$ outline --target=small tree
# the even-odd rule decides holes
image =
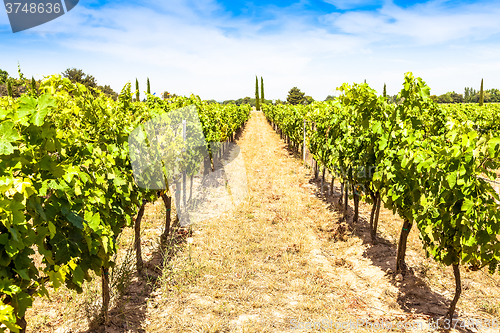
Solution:
[[[462,94],[459,94],[453,91],[454,92],[449,93],[449,95],[451,99],[452,103],[462,103],[464,102],[464,98]]]
[[[31,87],[32,93],[36,96],[38,96],[38,92],[36,82],[33,76],[31,82]]]
[[[310,96],[304,96],[304,101],[303,103],[307,105],[308,105],[314,102],[314,99]]]
[[[288,103],[294,105],[300,104],[304,103],[305,99],[304,95],[306,94],[302,92],[297,87],[293,87],[288,93],[287,100]]]
[[[484,100],[483,82],[483,78],[481,81],[480,93],[479,102],[479,106],[483,106]]]
[[[259,93],[258,83],[258,79],[256,75],[256,81],[255,94],[256,106],[256,110],[260,110]]]
[[[8,96],[12,98],[13,97],[13,93],[12,89],[11,80],[7,80],[7,86]]]
[[[264,84],[262,76],[261,78],[261,87],[260,89],[261,95],[260,97],[261,105],[265,103],[264,90]]]
[[[464,92],[464,99],[465,103],[470,103],[471,99],[472,101],[473,93],[473,89],[468,87],[465,87]]]
[[[137,78],[136,79],[136,101],[138,102],[140,101],[140,97],[139,84]]]
[[[384,82],[383,95],[384,98],[387,97],[386,90],[386,85]]]
[[[8,72],[4,71],[0,69],[0,85],[4,84],[6,83],[8,78],[9,78]]]
[[[103,86],[99,86],[98,89],[102,91],[106,96],[116,101],[118,97],[118,93],[116,93],[109,85],[105,85]]]
[[[150,85],[150,81],[148,77],[147,80],[147,93],[150,94],[151,94]]]
[[[88,88],[97,88],[97,84],[95,78],[91,75],[85,73],[80,69],[73,68],[69,68],[64,72],[62,73],[63,77],[70,79],[73,82],[79,83],[84,85]]]

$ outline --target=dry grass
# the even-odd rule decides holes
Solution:
[[[415,271],[398,284],[386,270],[395,266],[395,245],[402,223],[392,212],[382,209],[380,219],[381,244],[374,246],[370,243],[366,220],[371,208],[362,202],[360,209],[361,219],[354,228],[348,229],[340,223],[341,214],[335,208],[334,197],[319,197],[317,184],[311,181],[310,170],[288,151],[259,112],[254,112],[238,143],[241,148],[247,170],[249,194],[248,199],[234,210],[192,226],[193,233],[187,242],[173,246],[167,256],[158,254],[156,241],[163,225],[161,204],[150,205],[146,210],[144,240],[151,250],[143,250],[151,262],[150,268],[153,272],[155,265],[161,267],[158,277],[144,282],[133,275],[123,295],[115,298],[111,326],[105,329],[109,332],[292,332],[292,320],[299,322],[316,322],[326,319],[338,322],[367,318],[372,321],[404,322],[417,319],[423,320],[444,314],[453,295],[454,281],[450,269],[439,266],[424,256],[416,227],[409,236],[408,263]],[[84,295],[77,295],[63,288],[55,293],[52,302],[38,299],[28,314],[29,332],[83,332],[89,330],[89,323],[83,310],[97,294],[99,279],[86,286]],[[481,272],[463,272],[464,290],[458,309],[461,318],[499,318],[499,277],[487,277]],[[122,239],[133,239],[131,232]],[[364,325],[360,330],[371,331]]]

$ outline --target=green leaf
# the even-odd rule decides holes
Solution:
[[[422,98],[425,98],[430,96],[430,88],[431,87],[425,86],[420,89],[419,93]]]
[[[20,139],[19,133],[14,129],[14,123],[10,121],[0,123],[0,155],[11,155],[14,151],[14,147],[10,144]]]
[[[20,106],[17,111],[17,117],[26,125],[26,118],[30,117],[29,118],[30,122],[37,126],[43,125],[45,117],[51,109],[56,107],[55,101],[50,94],[44,94],[37,100],[31,97],[27,96],[20,98]]]
[[[49,170],[51,169],[51,165],[54,163],[49,155],[46,155],[40,160],[39,165],[40,169],[43,170]]]
[[[84,272],[79,265],[74,269],[73,274],[73,276],[72,281],[80,287],[81,287],[83,282],[84,282]]]
[[[122,186],[127,184],[127,181],[119,177],[116,177],[113,181],[114,185],[117,187]]]
[[[16,119],[24,125],[26,126],[29,124],[28,121],[29,117],[34,113],[37,107],[37,100],[34,98],[26,95],[24,96],[23,96],[19,99],[20,105],[16,112]]]
[[[455,184],[456,186],[457,178],[457,174],[454,172],[452,172],[446,177],[448,184],[451,187],[449,188],[454,188]]]
[[[75,195],[79,196],[82,195],[82,191],[80,186],[79,185],[75,185]]]
[[[495,157],[496,157],[500,156],[500,137],[494,137],[496,138],[492,138],[488,143],[490,156]]]
[[[464,202],[462,206],[462,211],[468,212],[472,211],[471,210],[474,206],[474,202],[468,198],[465,198]]]
[[[19,317],[23,317],[25,314],[26,309],[32,306],[32,299],[26,292],[22,292],[13,297],[13,303],[17,306],[18,314]]]
[[[99,213],[92,214],[92,212],[86,212],[85,215],[85,220],[86,220],[89,227],[96,232],[100,230],[100,224],[101,220],[99,214]]]
[[[407,164],[408,166],[409,160],[406,156],[404,156],[402,162],[401,161],[401,166],[402,168],[406,168]]]
[[[467,171],[464,165],[462,163],[460,166],[460,170],[459,172],[460,176],[464,176],[467,172]]]
[[[39,216],[41,217],[43,221],[47,221],[47,217],[44,209],[40,203],[38,202],[30,202],[29,205],[30,207],[33,207],[34,204],[34,207]]]
[[[53,223],[49,221],[48,226],[50,234],[50,237],[51,239],[55,236],[56,232],[56,227]]]
[[[0,323],[3,324],[12,332],[18,333],[20,328],[20,327],[16,325],[16,318],[14,314],[15,312],[14,308],[12,306],[3,304],[2,300],[1,302],[0,300]]]
[[[385,149],[387,146],[388,141],[386,137],[385,136],[381,138],[380,139],[379,148],[381,151]]]
[[[64,276],[62,276],[61,272],[50,271],[46,273],[48,274],[50,281],[52,282],[52,286],[56,291],[61,285],[63,281],[64,283]]]
[[[0,321],[3,324],[12,332],[16,333],[20,332],[20,328],[22,328],[13,322],[5,321]],[[0,310],[1,312],[1,308]]]
[[[108,253],[108,247],[109,241],[108,237],[102,237],[101,240],[103,248],[105,253]]]
[[[38,105],[40,109],[54,108],[56,107],[56,103],[54,98],[49,94],[43,94],[38,100]]]
[[[6,245],[9,239],[9,235],[7,233],[4,233],[0,234],[0,244],[5,245]]]
[[[0,251],[0,267],[6,267],[10,264],[12,260],[11,258],[11,254],[7,252],[8,247],[5,247],[5,252],[1,253]]]
[[[71,211],[66,208],[62,208],[61,211],[62,213],[73,225],[79,229],[83,229],[83,222],[84,220],[78,215],[72,211]]]
[[[29,281],[31,280],[28,274],[28,270],[26,269],[21,269],[19,270],[15,270],[19,275],[22,279]]]

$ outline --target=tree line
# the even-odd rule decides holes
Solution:
[[[482,79],[480,90],[476,91],[473,87],[465,87],[463,95],[453,91],[440,95],[431,95],[430,98],[437,103],[500,103],[500,89],[491,89],[483,90],[483,81]],[[94,76],[85,73],[82,69],[73,68],[69,68],[60,74],[64,77],[69,79],[74,83],[79,83],[84,85],[88,88],[98,89],[113,100],[117,100],[118,94],[108,85],[98,85]],[[260,111],[262,104],[272,104],[274,101],[264,98],[264,82],[262,76],[260,79],[260,88],[258,79],[256,75],[255,94],[255,98],[248,97],[226,100],[222,102],[218,102],[212,99],[208,103],[233,104],[237,105],[248,104]],[[0,68],[0,97],[5,96],[19,97],[28,90],[23,83],[27,80],[13,78],[5,71]],[[289,90],[286,100],[277,99],[273,104],[310,105],[315,100],[310,96],[306,95],[298,87],[294,87]],[[389,103],[399,104],[397,95],[391,96],[387,96],[386,91],[386,85],[384,84],[383,96],[387,98]],[[166,91],[161,94],[162,99],[168,99],[178,96]],[[31,88],[37,89],[40,85],[41,80],[36,80],[32,77]],[[139,88],[139,84],[136,78],[136,95],[133,100],[140,100]],[[332,95],[328,95],[324,101],[334,100],[336,97]],[[147,93],[150,94],[150,82],[148,77],[147,82]]]
[[[463,95],[455,92],[455,91],[448,92],[444,94],[440,95],[430,95],[430,97],[434,102],[439,103],[477,103],[481,105],[484,103],[500,103],[500,90],[495,88],[484,90],[483,87],[483,80],[481,80],[481,84],[480,89],[476,91],[473,87],[465,87]],[[398,104],[402,102],[400,98],[396,95],[391,96],[386,94],[386,86],[384,83],[383,93],[382,95],[388,99],[386,100],[390,103]],[[328,95],[325,101],[333,100],[337,98],[332,95]]]
[[[490,89],[484,90],[483,87],[483,78],[481,81],[480,91],[476,91],[473,87],[464,87],[464,94],[459,94],[454,91],[443,94],[438,96],[432,95],[429,97],[434,101],[438,103],[478,103],[479,105],[483,105],[483,103],[496,103],[500,102],[500,90],[496,89]]]
[[[107,96],[116,101],[118,94],[108,85],[98,85],[94,76],[85,73],[83,70],[74,68],[69,68],[60,74],[65,78],[69,78],[71,82],[83,84],[88,88],[92,88],[95,90],[99,90]],[[26,80],[20,70],[18,70],[19,74],[19,78],[17,79],[10,76],[8,72],[0,69],[0,97],[5,96],[9,96],[17,98],[26,92],[27,89],[25,85]],[[40,87],[41,80],[35,80],[32,76],[31,83],[31,88],[36,90]]]
[[[310,96],[308,96],[297,87],[294,87],[289,90],[288,95],[286,101],[282,101],[279,99],[275,101],[275,104],[305,105],[311,104],[315,100]],[[255,106],[257,110],[261,110],[261,105],[266,104],[272,104],[272,100],[266,100],[264,97],[264,82],[261,76],[260,97],[259,96],[259,83],[256,75],[255,96]]]
[[[4,71],[5,70],[0,69],[0,97],[5,96],[19,97],[22,94],[26,92],[26,88],[23,84],[22,78],[16,79],[9,76],[8,72]]]
[[[475,90],[471,87],[466,87],[463,95],[455,92],[448,92],[439,96],[431,95],[431,98],[435,101],[439,103],[480,103],[480,92]],[[500,90],[496,89],[489,89],[484,91],[484,103],[496,103],[500,102]]]

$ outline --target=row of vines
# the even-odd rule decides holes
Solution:
[[[350,190],[354,204],[354,223],[358,218],[358,206],[361,196],[372,205],[370,224],[372,241],[377,242],[378,213],[382,204],[400,216],[404,222],[400,233],[395,271],[404,275],[407,270],[405,259],[407,238],[412,227],[416,224],[426,253],[437,261],[453,268],[456,284],[456,292],[447,314],[451,321],[461,292],[460,265],[477,271],[487,266],[491,275],[500,270],[500,197],[491,184],[500,166],[500,108],[496,105],[473,106],[469,105],[440,106],[429,98],[430,88],[420,79],[407,72],[398,98],[402,101],[393,105],[366,84],[344,84],[338,88],[340,96],[332,101],[314,103],[308,106],[276,105],[264,105],[263,112],[276,130],[280,132],[291,146],[300,151],[304,139],[316,162],[316,177],[321,167],[333,175],[332,188],[334,179],[339,179],[346,209]]]
[[[84,281],[89,281],[95,273],[102,278],[103,294],[102,319],[106,321],[109,303],[109,274],[114,266],[113,257],[117,250],[115,241],[122,230],[135,224],[136,234],[137,268],[142,269],[138,231],[145,203],[161,196],[166,206],[166,222],[162,239],[169,237],[172,197],[168,187],[162,190],[142,188],[137,185],[129,155],[129,135],[138,127],[152,119],[189,105],[196,108],[203,130],[209,157],[213,159],[222,145],[211,145],[207,142],[223,142],[233,139],[236,131],[244,125],[250,114],[249,106],[209,104],[196,97],[175,97],[164,101],[149,94],[146,102],[133,102],[130,84],[125,85],[116,103],[99,92],[57,76],[45,78],[38,88],[27,86],[27,93],[17,99],[6,97],[0,100],[0,333],[8,329],[13,332],[24,331],[26,327],[25,312],[36,296],[48,296],[47,285],[56,289],[63,285],[81,292]],[[33,256],[41,258],[42,265],[34,265]]]

